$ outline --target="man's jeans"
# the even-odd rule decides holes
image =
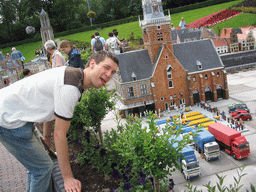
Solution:
[[[44,148],[39,138],[35,135],[34,131],[34,127],[33,123],[28,123],[23,126],[19,128],[15,129],[7,129],[0,126],[0,141],[6,148],[9,152],[15,156],[28,171],[27,188],[27,192],[52,192],[52,187],[51,176],[53,167],[53,163],[51,159]]]

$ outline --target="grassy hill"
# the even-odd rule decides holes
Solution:
[[[230,7],[231,6],[243,1],[244,0],[237,0],[230,2],[221,4],[184,12],[173,14],[171,15],[172,23],[177,27],[181,18],[184,17],[186,23],[190,23],[196,20],[216,12]],[[99,30],[100,36],[102,36],[106,39],[109,38],[107,34],[115,28],[119,31],[119,36],[120,38],[124,37],[129,39],[131,32],[133,32],[135,38],[142,37],[142,31],[139,25],[139,21],[135,22],[124,24],[110,27]],[[231,19],[221,23],[217,25],[212,28],[216,31],[218,25],[221,29],[225,27],[229,27],[238,28],[247,25],[252,25],[256,19],[256,15],[247,13],[244,13]],[[21,45],[16,47],[17,49],[21,51],[26,59],[25,62],[32,60],[35,56],[35,51],[42,43],[40,40],[39,42]],[[61,37],[61,39],[79,40],[81,41],[90,42],[90,38],[92,34],[94,34],[95,30],[93,31],[87,31],[66,36]],[[11,47],[1,50],[4,54],[7,52],[11,53]]]

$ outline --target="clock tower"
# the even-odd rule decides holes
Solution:
[[[169,16],[164,16],[164,14],[161,0],[142,0],[143,15],[144,19],[143,21],[140,21],[140,25],[142,29],[143,33],[143,37],[145,48],[146,49],[148,49],[151,59],[152,62],[155,62],[155,59],[159,49],[161,45],[166,44],[172,51],[171,36],[171,31],[170,26],[171,18],[169,13]]]

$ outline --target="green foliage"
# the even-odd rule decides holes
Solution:
[[[19,75],[19,79],[21,79],[25,77],[25,76],[22,71]]]
[[[237,11],[241,11],[245,13],[251,13],[256,14],[256,7],[232,7],[232,9]]]
[[[73,117],[71,122],[70,129],[70,137],[72,140],[76,140],[80,137],[81,137],[80,133],[84,131],[83,127],[91,127],[98,130],[95,130],[100,134],[101,134],[100,125],[101,127],[101,122],[104,117],[109,111],[113,109],[115,102],[115,100],[112,93],[107,91],[106,87],[103,87],[99,89],[93,88],[85,90],[84,94],[82,96],[81,100],[77,106],[75,108]]]
[[[88,61],[92,53],[92,51],[90,47],[88,48],[87,49],[82,51],[81,54],[82,52],[81,56],[82,62],[83,60],[84,65],[87,64]]]
[[[224,185],[225,183],[224,181],[226,177],[226,174],[225,176],[221,176],[217,174],[216,175],[218,179],[218,183],[215,183],[217,184],[213,186],[210,181],[205,185],[203,186],[206,187],[208,192],[217,192],[215,191],[223,192],[227,191],[228,192],[236,192],[240,191],[243,186],[243,183],[242,185],[240,184],[243,177],[247,175],[246,174],[242,174],[245,168],[245,166],[239,168],[239,172],[238,170],[237,173],[238,177],[233,176],[234,182],[234,183],[229,185],[229,186]],[[189,182],[189,184],[185,186],[189,189],[189,192],[198,192],[197,187],[193,187]],[[251,191],[253,192],[255,191],[255,187],[251,184]],[[202,192],[202,190],[200,191]],[[248,191],[247,189],[246,191]]]
[[[180,152],[186,146],[189,141],[189,135],[185,136],[181,142],[174,139],[175,135],[172,129],[169,129],[168,125],[161,131],[156,125],[154,114],[150,113],[147,122],[147,127],[142,127],[142,119],[127,117],[127,124],[124,126],[118,122],[117,130],[106,131],[104,134],[104,142],[99,145],[99,136],[90,128],[86,128],[86,132],[82,134],[83,152],[77,156],[81,164],[89,163],[94,165],[101,171],[109,175],[111,174],[118,177],[120,182],[120,186],[119,191],[123,191],[122,185],[129,183],[132,187],[132,191],[164,191],[168,189],[167,182],[168,184],[167,175],[171,175],[171,173],[180,168],[179,158],[180,160],[182,155]],[[154,190],[149,178],[150,175],[155,184]],[[178,147],[174,148],[172,147],[174,143],[178,143]],[[177,136],[181,131],[181,129],[177,131]],[[159,133],[163,131],[163,135]],[[139,182],[142,185],[138,185]]]

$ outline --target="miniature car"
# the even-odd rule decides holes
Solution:
[[[247,111],[245,110],[236,110],[236,111],[231,113],[231,115],[232,117],[237,115],[241,113],[247,113]]]
[[[228,106],[229,112],[230,113],[235,112],[237,110],[246,110],[249,114],[250,111],[247,106],[246,104],[239,102],[232,104]]]
[[[239,120],[241,119],[244,120],[251,120],[252,118],[252,116],[248,113],[241,113],[233,117],[236,119]]]

